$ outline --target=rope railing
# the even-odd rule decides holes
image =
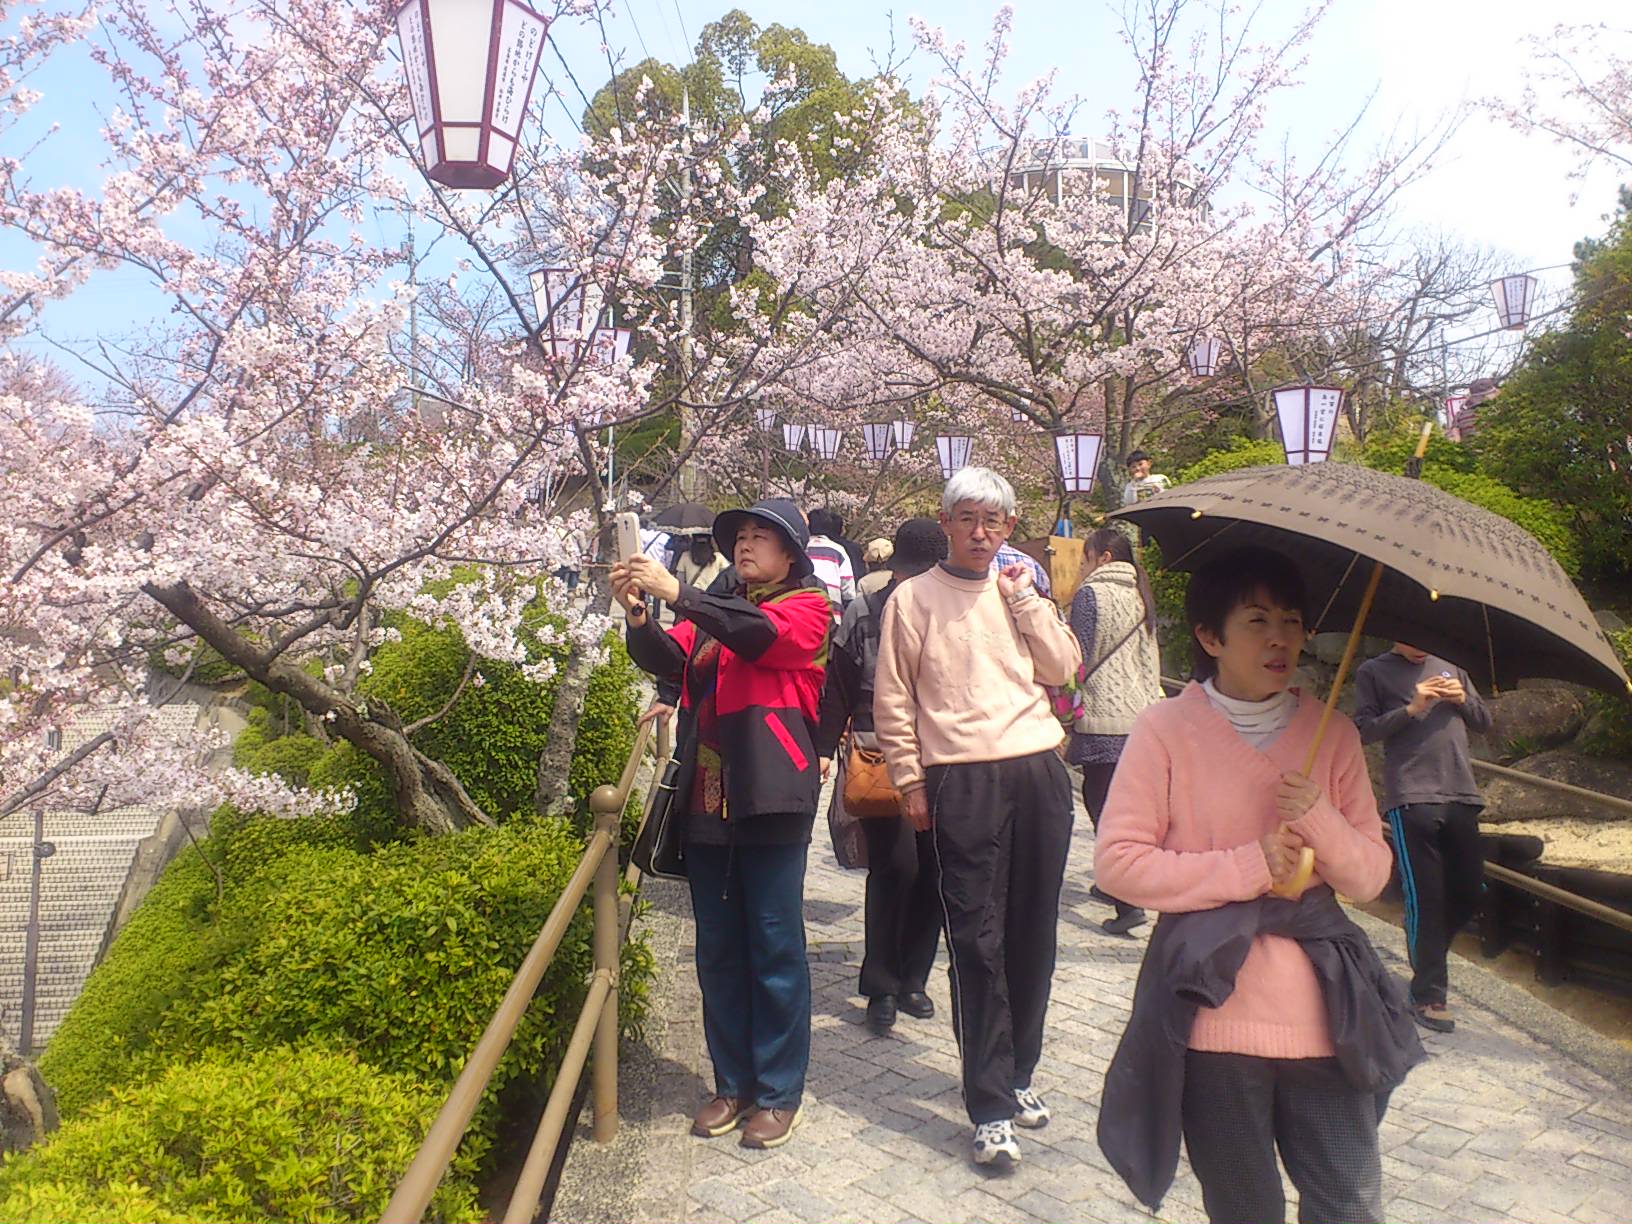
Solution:
[[[593,1136],[597,1142],[609,1142],[617,1134],[618,966],[624,928],[620,920],[618,854],[620,820],[652,734],[652,722],[642,723],[617,783],[598,786],[588,798],[595,824],[582,856],[465,1065],[381,1217],[382,1224],[418,1224],[467,1131],[475,1111],[578,910],[593,885],[593,971],[586,996],[517,1183],[502,1219],[507,1224],[528,1224],[536,1217],[548,1172],[586,1065],[591,1059]],[[669,730],[665,724],[656,732],[659,760],[667,755]],[[643,818],[651,811],[649,794]]]

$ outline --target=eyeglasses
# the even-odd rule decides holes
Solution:
[[[977,526],[983,528],[989,533],[1001,532],[1008,522],[1007,516],[994,512],[983,515],[967,512],[961,512],[952,516],[952,523],[959,531],[972,532]]]

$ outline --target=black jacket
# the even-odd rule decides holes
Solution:
[[[847,725],[860,732],[873,732],[872,703],[884,604],[897,584],[893,582],[880,590],[855,599],[846,610],[833,640],[818,726],[815,733],[815,746],[819,758],[833,758]]]
[[[1379,1095],[1379,1119],[1388,1094],[1425,1055],[1413,1021],[1403,984],[1383,967],[1367,937],[1342,910],[1328,885],[1311,889],[1298,903],[1270,897],[1194,912],[1163,915],[1153,932],[1138,978],[1130,1019],[1106,1075],[1099,1116],[1098,1141],[1102,1152],[1139,1200],[1156,1212],[1176,1173],[1181,1135],[1185,1056],[1195,1015],[1200,1006],[1217,1007],[1233,992],[1236,976],[1257,934],[1273,934],[1297,939],[1313,966],[1328,1013],[1336,1058],[1350,1084]]]

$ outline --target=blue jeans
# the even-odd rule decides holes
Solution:
[[[809,1059],[811,996],[803,919],[803,898],[807,844],[726,847],[689,843],[686,858],[696,929],[696,967],[702,995],[704,1028],[718,1094],[751,1101],[761,1108],[794,1109],[800,1103]]]

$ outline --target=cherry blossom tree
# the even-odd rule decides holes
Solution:
[[[568,539],[602,523],[600,430],[686,409],[711,428],[746,421],[753,402],[804,357],[800,345],[704,347],[686,333],[662,274],[721,217],[750,213],[753,200],[718,171],[740,128],[701,142],[670,117],[634,108],[625,124],[558,145],[536,119],[554,87],[541,89],[511,183],[493,194],[447,191],[420,175],[387,6],[336,0],[189,0],[161,11],[143,0],[109,0],[95,15],[33,7],[0,50],[0,95],[22,112],[39,100],[19,82],[44,58],[75,54],[102,75],[104,177],[95,190],[54,181],[50,141],[24,146],[17,126],[0,167],[0,226],[34,244],[34,267],[0,277],[0,320],[13,338],[102,269],[140,274],[161,311],[136,333],[79,352],[85,375],[104,385],[99,404],[37,390],[0,396],[0,620],[9,673],[0,703],[0,803],[230,799],[294,813],[337,802],[231,772],[210,778],[187,753],[162,751],[142,729],[176,687],[149,667],[156,654],[182,668],[203,644],[381,764],[404,822],[438,831],[488,821],[450,770],[415,747],[416,726],[356,689],[398,612],[459,629],[475,656],[515,663],[542,680],[553,666],[540,643],[570,647],[540,777],[539,806],[559,811],[581,699],[607,620],[577,607],[554,629],[539,610],[570,611],[549,572],[577,554]],[[569,269],[642,337],[636,352],[605,361],[583,345],[549,345],[526,279],[542,263]],[[89,709],[109,728],[62,757],[48,755],[46,731]],[[551,516],[536,493],[570,474],[589,487],[589,512]],[[685,166],[696,185],[679,223],[656,225],[659,189]],[[418,251],[450,251],[417,307],[427,267],[408,279],[407,225]],[[559,0],[554,20],[600,20],[595,0]],[[402,227],[367,237],[381,209]],[[795,299],[771,294],[769,317],[787,314]]]
[[[1269,102],[1294,86],[1316,13],[1270,42],[1256,42],[1251,19],[1231,11],[1211,27],[1195,23],[1187,0],[1145,0],[1131,10],[1125,41],[1140,76],[1131,107],[1087,124],[1097,137],[1087,142],[1072,134],[1086,125],[1078,102],[1057,98],[1052,74],[1004,98],[1002,80],[1012,15],[1004,8],[978,57],[922,23],[913,27],[920,52],[941,70],[924,97],[907,101],[885,80],[842,138],[869,142],[874,155],[859,173],[824,182],[793,164],[792,208],[752,225],[756,264],[779,287],[797,284],[810,314],[760,323],[763,342],[801,342],[829,311],[840,313],[847,350],[841,359],[830,345],[790,369],[790,396],[847,404],[888,381],[941,403],[970,429],[1013,435],[1018,425],[1045,434],[1073,428],[1105,431],[1107,461],[1126,455],[1152,428],[1261,399],[1269,382],[1256,367],[1261,357],[1350,324],[1362,289],[1376,297],[1375,284],[1354,272],[1402,183],[1439,148],[1446,126],[1357,157],[1352,127],[1306,164],[1262,148]],[[1187,368],[1189,346],[1203,334],[1227,341],[1228,374],[1199,380]]]
[[[1582,177],[1592,165],[1615,163],[1623,174],[1632,170],[1632,27],[1604,22],[1582,25],[1559,25],[1547,34],[1526,38],[1530,67],[1518,98],[1492,97],[1483,103],[1487,109],[1520,130],[1540,133],[1573,150],[1577,157],[1575,177]]]

